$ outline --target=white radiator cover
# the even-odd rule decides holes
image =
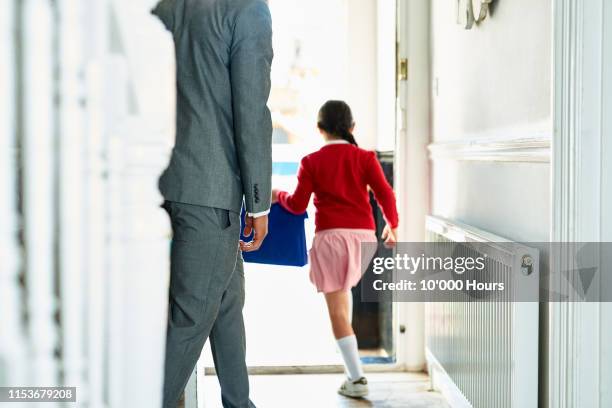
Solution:
[[[523,408],[538,407],[538,338],[539,306],[538,302],[460,302],[462,294],[457,294],[457,302],[426,303],[426,341],[428,365],[433,387],[441,391],[453,407],[496,408]],[[434,242],[510,242],[504,238],[458,223],[435,217],[427,217],[427,240]],[[518,244],[512,252],[499,251],[495,257],[490,258],[498,274],[512,274],[513,278],[522,279],[520,268],[522,255],[529,254],[534,260],[534,270],[528,279],[539,279],[539,256],[537,250]]]

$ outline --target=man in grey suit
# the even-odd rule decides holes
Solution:
[[[241,251],[257,251],[266,236],[271,194],[271,145],[272,131],[271,116],[266,104],[269,96],[271,63],[273,59],[271,17],[266,0],[161,0],[153,11],[172,34],[175,44],[177,67],[177,126],[176,141],[170,162],[159,183],[172,224],[173,232],[164,393],[164,408],[175,408],[198,359],[206,339],[210,338],[216,368],[221,387],[224,408],[245,408],[254,406],[249,399],[249,387],[245,356],[245,337],[242,310],[244,302],[244,277]],[[252,243],[240,242],[240,213],[243,201],[247,212],[245,235],[255,234]]]

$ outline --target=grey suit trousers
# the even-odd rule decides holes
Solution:
[[[240,214],[227,210],[166,201],[164,207],[170,215],[173,231],[173,238],[171,250],[171,270],[165,367],[164,408],[175,408],[201,353],[206,340],[210,337],[212,351],[222,393],[223,407],[228,408],[249,408],[254,406],[249,399],[249,385],[245,357],[246,350],[244,326],[242,312],[245,297],[243,263],[238,244],[240,232]]]

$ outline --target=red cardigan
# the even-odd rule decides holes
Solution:
[[[293,214],[303,214],[306,210],[311,196],[314,192],[314,204],[317,210],[315,219],[316,231],[337,228],[364,229],[375,230],[375,224],[369,199],[368,185],[374,193],[376,199],[381,207],[386,220],[391,227],[396,228],[398,224],[398,216],[394,192],[385,177],[381,166],[374,152],[368,151],[347,143],[326,144],[318,151],[308,155],[302,159],[298,174],[298,185],[294,193],[278,192],[278,203]]]

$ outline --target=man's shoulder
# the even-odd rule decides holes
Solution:
[[[267,0],[227,0],[228,3],[235,18],[236,23],[242,21],[247,24],[254,20],[259,20],[263,18],[267,20],[270,18],[270,12]]]
[[[241,10],[244,9],[251,7],[259,7],[263,6],[268,7],[268,0],[226,0],[236,8]]]
[[[258,10],[268,10],[268,0],[225,0],[229,8],[233,10],[238,16],[245,13],[254,12]]]

